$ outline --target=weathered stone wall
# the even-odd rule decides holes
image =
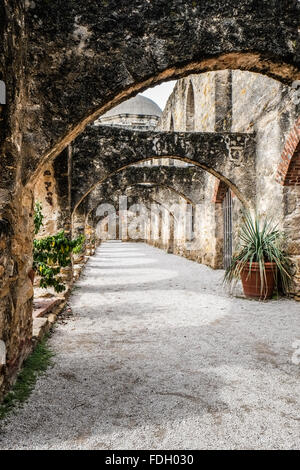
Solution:
[[[191,191],[187,193],[191,201],[197,200],[193,211],[194,223],[194,237],[191,241],[188,236],[190,228],[186,224],[189,219],[180,219],[179,224],[175,219],[175,225],[179,231],[175,237],[172,252],[203,264],[210,266],[215,269],[223,268],[223,211],[221,203],[214,203],[213,198],[214,186],[216,179],[205,173],[201,183],[197,186],[197,199],[193,199]],[[170,190],[157,186],[155,190],[155,199],[169,211],[172,212],[172,203],[179,204],[183,212],[186,208],[187,200],[178,193],[176,201],[170,195]],[[242,205],[238,199],[234,196],[233,203],[233,222],[234,228],[237,228],[240,220]],[[162,239],[155,239],[155,246],[166,250],[166,241],[170,235],[169,227],[164,227],[163,223]],[[155,219],[153,223],[157,234],[159,219]],[[233,240],[233,246],[236,246],[237,241],[235,236]],[[149,242],[153,244],[150,237]]]
[[[257,168],[256,189],[257,210],[260,214],[274,217],[282,225],[284,216],[283,205],[283,191],[281,186],[276,183],[276,174],[283,146],[289,131],[296,118],[296,109],[291,100],[288,88],[283,86],[278,82],[266,77],[246,72],[234,71],[232,75],[232,101],[233,105],[232,118],[232,131],[238,132],[242,131],[247,132],[252,131],[256,132],[257,150],[256,164]]]
[[[286,188],[276,182],[276,174],[280,163],[283,146],[299,114],[299,108],[293,102],[290,88],[270,78],[248,72],[236,71],[222,71],[199,75],[193,75],[178,82],[167,104],[160,121],[160,129],[169,129],[169,124],[172,119],[178,131],[186,129],[187,91],[192,84],[194,90],[195,112],[194,122],[196,130],[243,132],[251,132],[255,133],[256,145],[255,205],[258,214],[271,217],[286,231],[289,241],[289,251],[293,255],[295,263],[299,265],[300,242],[297,200],[298,196],[297,189],[292,187]],[[214,227],[212,214],[214,210],[210,203],[208,190],[204,224],[206,231],[209,226],[213,238]],[[239,226],[241,210],[240,204],[235,200],[233,206],[234,233],[236,234]],[[202,111],[207,105],[212,119],[204,121]],[[241,179],[246,173],[245,168],[241,164],[240,169]],[[209,97],[207,97],[206,88],[207,81],[211,84],[209,88]],[[214,183],[211,176],[207,188]]]

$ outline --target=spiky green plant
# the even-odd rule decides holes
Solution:
[[[240,278],[241,273],[249,262],[249,274],[250,276],[252,263],[256,261],[259,265],[261,284],[261,293],[266,283],[266,277],[265,262],[272,262],[276,264],[277,268],[275,271],[275,282],[277,290],[280,284],[284,293],[288,293],[292,283],[292,263],[286,251],[286,239],[284,233],[278,230],[277,225],[273,225],[272,221],[265,219],[262,223],[257,215],[253,218],[249,211],[245,211],[243,217],[243,222],[239,234],[240,246],[238,252],[233,256],[231,264],[227,269],[225,273],[224,281],[228,283],[232,283]]]

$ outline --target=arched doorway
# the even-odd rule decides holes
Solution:
[[[190,83],[188,89],[186,103],[186,131],[191,132],[195,131],[195,103],[193,86],[191,82]]]

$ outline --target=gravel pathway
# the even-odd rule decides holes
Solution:
[[[300,304],[289,300],[262,302],[230,297],[221,285],[223,273],[142,244],[109,242],[102,245],[90,260],[70,299],[73,316],[65,323],[57,326],[50,342],[56,354],[55,365],[39,378],[35,390],[24,406],[0,425],[0,449],[282,449],[299,448],[299,386],[300,366],[292,363],[293,343],[300,338],[299,323]]]

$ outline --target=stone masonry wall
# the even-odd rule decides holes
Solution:
[[[185,131],[187,126],[187,104],[190,87],[193,87],[194,105],[194,132],[231,132],[232,116],[231,96],[232,90],[232,71],[225,70],[220,72],[210,72],[199,75],[192,75],[177,82],[164,110],[158,126],[162,130],[169,130],[171,120],[174,124],[174,129],[178,131]],[[213,192],[217,179],[207,172],[202,187],[197,189],[204,197],[195,212],[195,224],[196,232],[192,250],[184,238],[178,243],[176,249],[179,254],[214,268],[221,268],[223,264],[223,217],[221,205],[213,203]],[[240,210],[240,204],[236,198],[233,202],[233,230],[237,232]],[[243,172],[239,171],[240,180],[243,180]]]

